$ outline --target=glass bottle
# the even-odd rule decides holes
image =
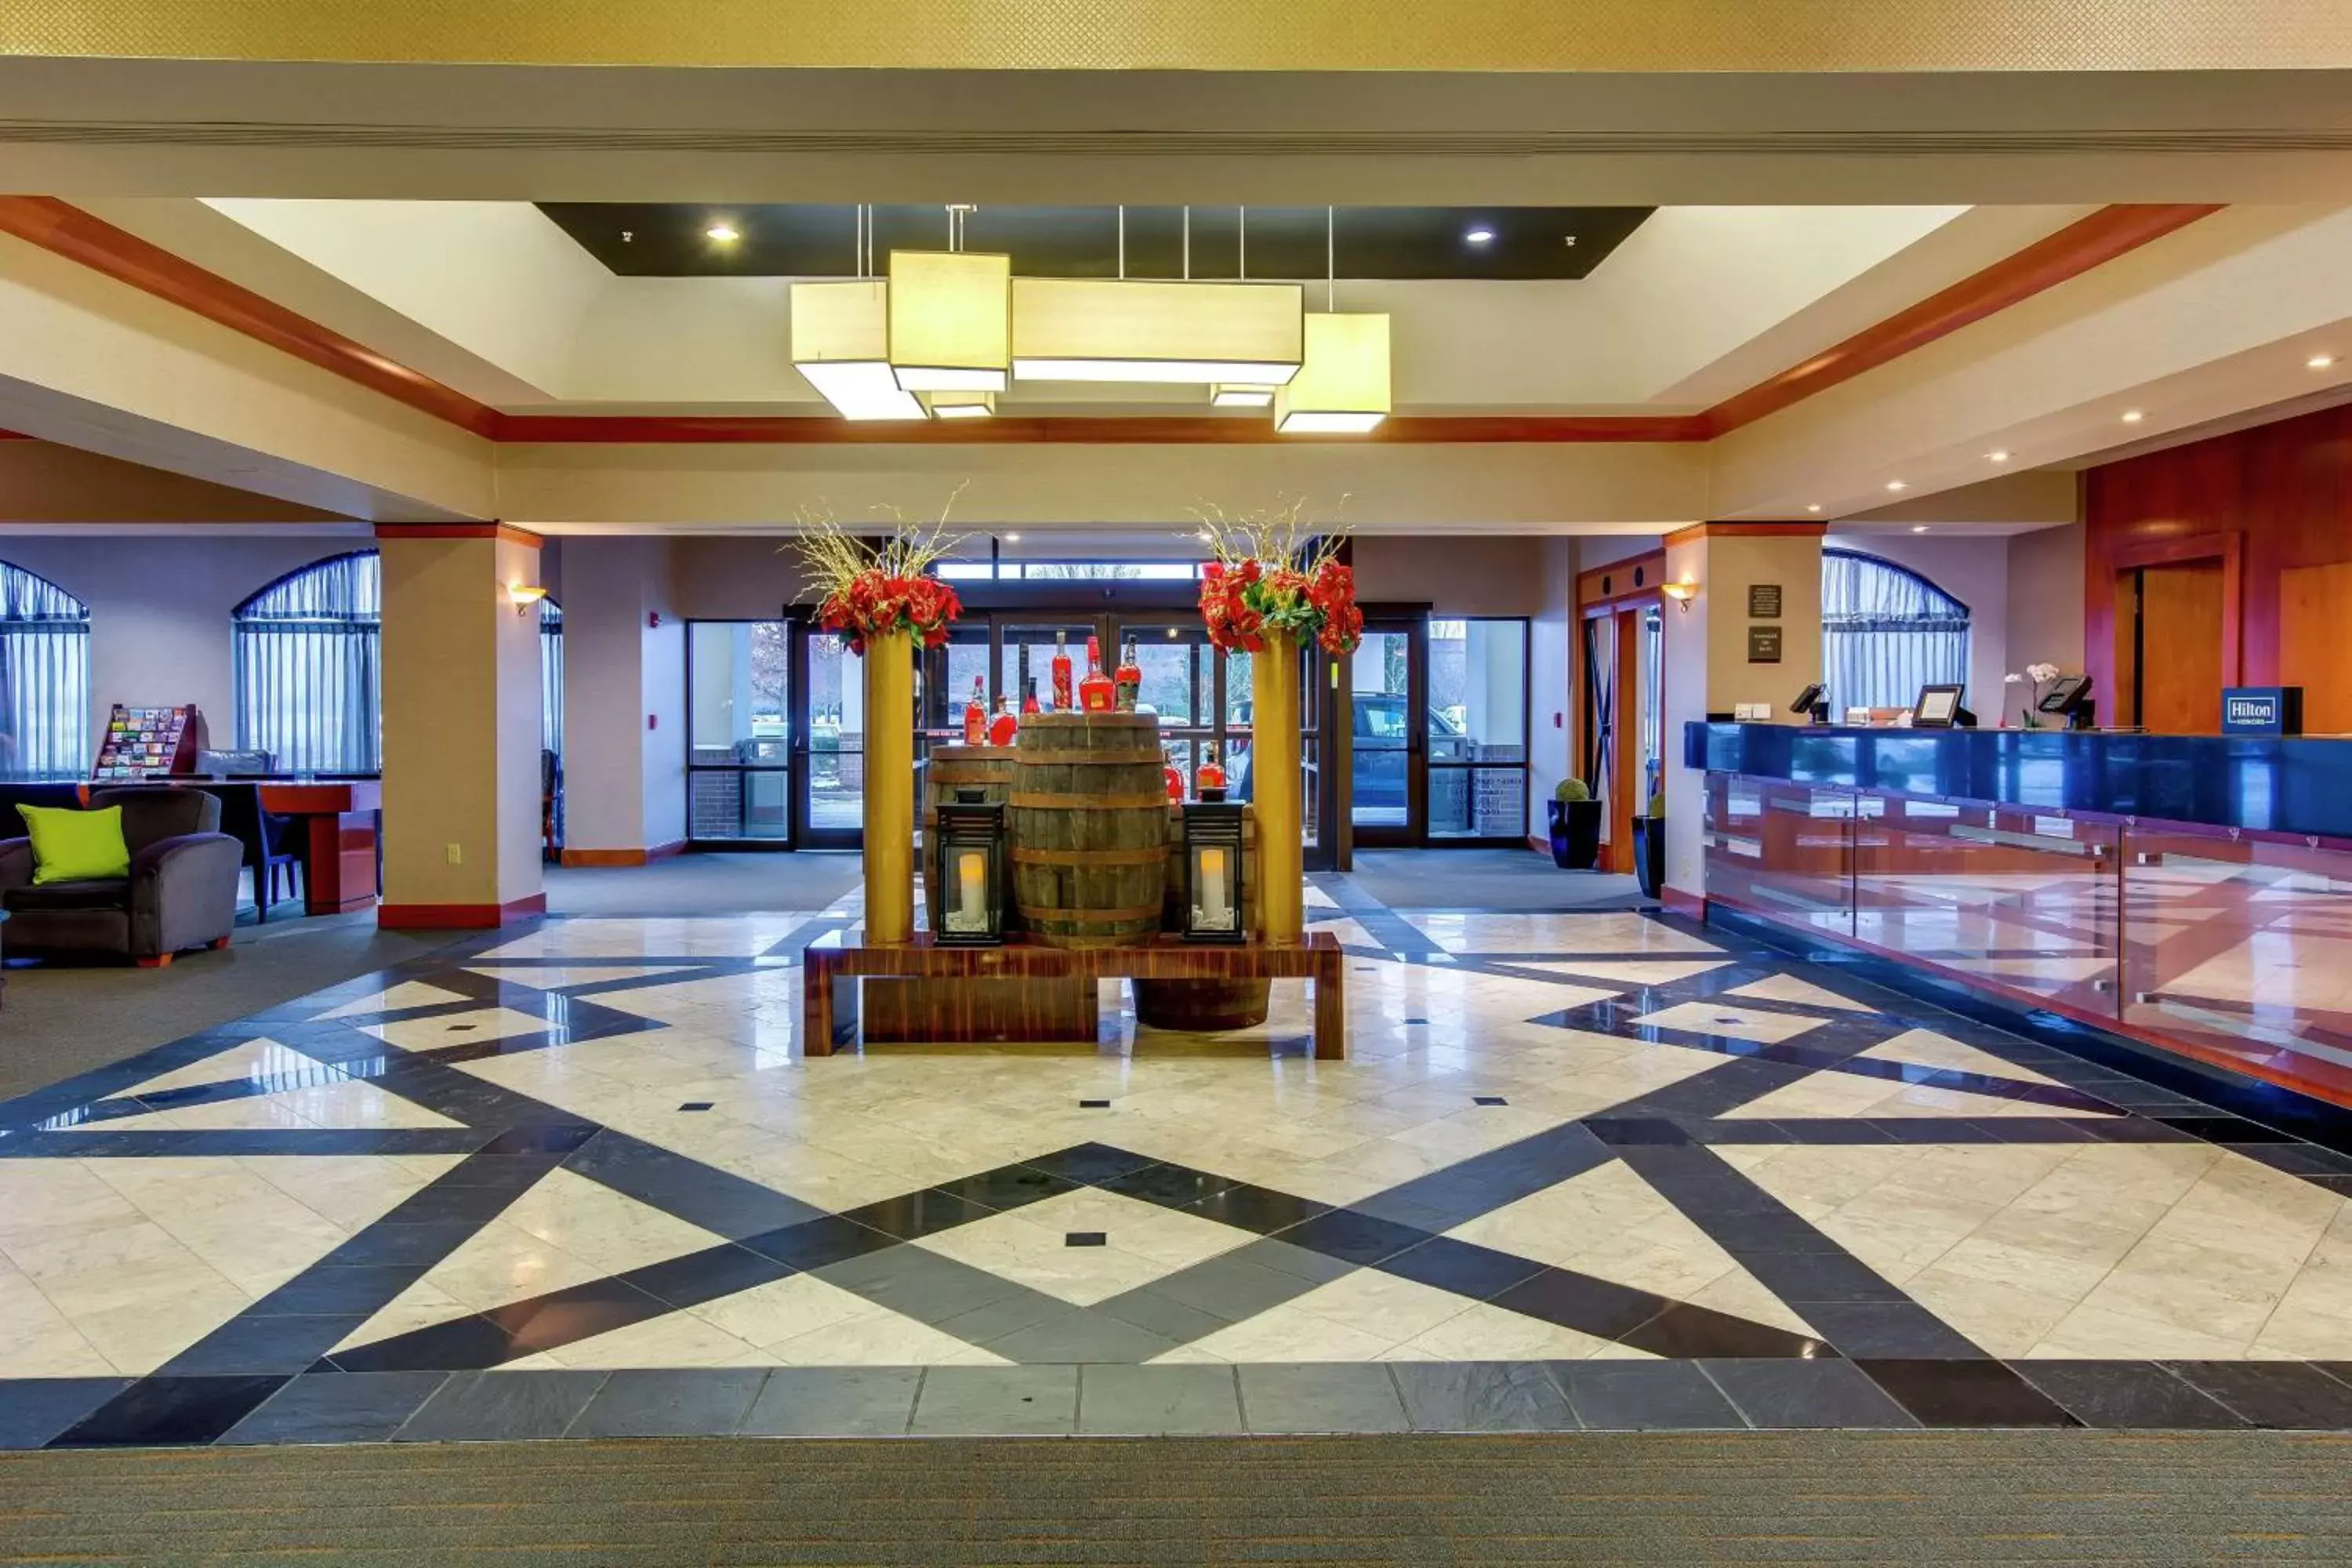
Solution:
[[[1036,678],[1029,675],[1024,681],[1024,695],[1021,711],[1024,716],[1036,714],[1042,711],[1036,690]]]
[[[1069,711],[1076,706],[1073,696],[1072,664],[1067,646],[1067,631],[1057,631],[1055,651],[1051,662],[1051,679],[1054,711]]]
[[[1087,642],[1087,672],[1079,688],[1080,707],[1087,713],[1112,712],[1115,703],[1115,683],[1101,665],[1098,639],[1089,636]]]
[[[1195,788],[1202,801],[1221,800],[1227,786],[1226,770],[1219,763],[1217,752],[1213,744],[1204,748],[1203,760],[1195,774]]]
[[[988,736],[989,744],[997,747],[1004,747],[1014,744],[1019,722],[1013,711],[1011,697],[1007,695],[999,697],[998,712],[990,726]]]
[[[978,746],[984,743],[987,721],[983,677],[975,676],[972,695],[963,712],[963,741],[966,745]]]
[[[1142,676],[1139,662],[1139,654],[1135,643],[1130,639],[1127,644],[1115,675],[1116,709],[1123,712],[1135,712],[1139,706],[1139,688]]]

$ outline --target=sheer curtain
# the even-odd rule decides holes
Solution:
[[[0,778],[21,781],[79,778],[87,773],[92,756],[89,742],[89,629],[87,605],[52,583],[5,563],[0,563]]]
[[[1823,659],[1829,700],[1834,713],[1850,707],[1908,708],[1925,685],[1966,683],[1969,665],[1969,609],[1916,573],[1869,555],[1841,550],[1824,550],[1822,556]]]
[[[542,749],[561,758],[563,749],[563,710],[562,612],[552,598],[541,600],[540,628]]]
[[[331,558],[279,579],[238,606],[234,618],[237,747],[268,751],[281,772],[375,773],[381,770],[380,718],[381,584],[379,560],[373,551]]]

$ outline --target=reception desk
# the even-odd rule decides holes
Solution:
[[[2214,1065],[2352,1105],[2352,740],[2171,736],[2053,731],[1899,731],[1691,723],[1685,733],[1685,762],[1704,772],[1706,900],[1797,935],[1825,939]]]

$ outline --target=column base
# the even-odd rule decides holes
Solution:
[[[377,912],[380,930],[453,930],[494,929],[508,923],[543,915],[547,907],[544,892],[502,904],[380,904]]]

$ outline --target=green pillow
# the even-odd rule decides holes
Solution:
[[[17,808],[26,823],[36,862],[34,885],[66,881],[123,878],[130,874],[130,856],[122,829],[121,806],[92,810],[61,807],[40,807],[20,805]]]

